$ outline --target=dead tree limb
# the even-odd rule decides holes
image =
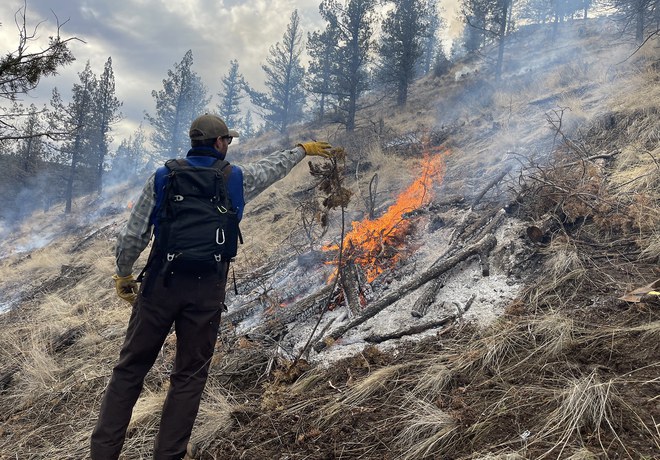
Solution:
[[[352,328],[363,323],[393,303],[399,300],[407,294],[439,276],[467,259],[480,253],[492,249],[496,243],[496,238],[492,235],[488,235],[472,245],[462,249],[455,254],[446,258],[444,256],[437,260],[426,270],[419,276],[396,289],[364,309],[361,316],[338,328],[322,340],[314,345],[315,352],[319,352],[339,338]]]
[[[437,328],[454,321],[457,319],[457,315],[455,314],[444,317],[440,319],[413,326],[407,329],[401,330],[387,334],[370,336],[365,338],[365,341],[369,343],[381,343],[390,340],[402,338],[402,337],[417,334],[432,329]]]
[[[499,226],[506,213],[506,211],[501,207],[493,216],[489,216],[489,220],[485,223],[471,239],[478,240],[489,234],[493,233],[494,229]]]
[[[488,277],[490,274],[490,266],[488,257],[488,253],[484,252],[480,252],[482,253],[479,253],[479,261],[481,269],[482,275],[484,277]]]
[[[388,340],[397,339],[407,336],[417,334],[432,329],[440,327],[450,322],[454,322],[460,319],[467,310],[469,309],[477,296],[473,294],[468,300],[463,308],[457,305],[457,313],[452,315],[446,316],[440,319],[421,324],[415,325],[406,329],[402,329],[388,334],[370,336],[365,338],[365,341],[371,343],[381,343]]]
[[[471,207],[475,207],[483,198],[490,189],[496,185],[508,174],[512,167],[513,166],[508,166],[490,181],[479,193],[472,202]]]
[[[569,167],[577,165],[584,162],[590,161],[594,161],[600,159],[612,159],[621,152],[619,151],[615,151],[609,154],[598,154],[587,157],[579,160],[564,164],[560,164],[559,167]]]
[[[436,297],[438,292],[444,285],[444,281],[435,280],[429,284],[411,310],[412,317],[423,317],[426,312]],[[478,231],[473,237],[471,232],[468,239],[478,240],[491,233],[500,223],[506,213],[505,209],[500,209],[493,215],[487,215],[477,220],[472,227]],[[488,257],[490,250],[488,249],[478,254],[482,273],[483,276],[489,276],[490,272]],[[462,228],[452,241],[460,237],[464,237],[465,225],[461,225]],[[452,249],[443,255],[444,258],[448,256],[452,253]],[[471,212],[472,216],[473,219],[475,213]]]
[[[475,222],[475,220],[477,217],[476,213],[472,210],[469,210],[460,223],[454,230],[450,238],[448,245],[450,247],[460,238],[461,238],[467,226]]]
[[[287,324],[307,319],[317,313],[314,309],[322,304],[332,292],[335,286],[334,284],[328,285],[322,289],[294,303],[279,309],[274,313],[265,319],[264,323],[257,328],[252,334],[256,336],[265,335],[272,337],[281,336]]]
[[[430,211],[435,211],[441,208],[449,206],[453,206],[465,203],[465,198],[461,195],[448,195],[436,200],[435,200],[430,203],[428,207]]]

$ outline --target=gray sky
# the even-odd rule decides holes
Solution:
[[[228,72],[230,59],[238,59],[240,71],[252,86],[262,89],[265,76],[261,68],[272,45],[281,40],[293,10],[298,9],[304,34],[322,28],[324,24],[318,13],[319,0],[181,0],[176,2],[157,0],[27,0],[27,23],[32,27],[42,22],[36,34],[45,42],[55,30],[58,19],[62,27],[62,35],[79,37],[86,43],[72,43],[71,49],[77,61],[61,70],[58,76],[43,80],[36,92],[22,100],[27,104],[34,102],[38,106],[48,102],[52,88],[57,87],[65,101],[69,100],[71,88],[88,59],[95,74],[100,75],[108,57],[112,57],[118,99],[123,102],[124,120],[114,127],[115,143],[132,134],[143,119],[143,112],[154,113],[155,104],[150,91],[161,89],[168,70],[181,60],[187,50],[191,49],[194,57],[193,69],[199,74],[214,98],[210,104],[218,103],[216,94],[221,88],[220,80]],[[14,15],[24,6],[24,0],[5,0],[0,3],[0,52],[14,51],[19,40]],[[444,10],[443,16],[451,23],[455,13],[455,0],[440,0]]]

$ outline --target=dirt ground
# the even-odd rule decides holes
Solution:
[[[403,457],[395,442],[400,428],[401,406],[405,404],[405,393],[391,390],[386,383],[361,404],[346,408],[324,425],[317,422],[323,418],[323,406],[369,374],[385,367],[413,363],[422,356],[441,356],[448,350],[457,353],[468,352],[477,332],[469,325],[458,325],[450,331],[399,350],[395,355],[368,348],[358,356],[337,362],[317,376],[315,385],[302,394],[291,390],[292,380],[305,370],[305,363],[298,363],[294,369],[280,369],[273,374],[277,377],[254,388],[236,388],[246,400],[240,410],[232,413],[233,425],[213,448],[199,457],[205,459],[331,459],[372,458],[395,459]],[[520,392],[515,397],[521,402],[515,410],[504,410],[486,439],[469,435],[448,454],[424,457],[450,459],[471,458],[485,447],[517,445],[526,426],[541,425],[552,399],[530,400],[534,394],[525,395],[526,388],[567,375],[576,375],[590,369],[597,373],[601,382],[611,382],[634,373],[634,384],[617,385],[611,417],[619,426],[615,433],[604,431],[597,436],[584,430],[584,447],[596,453],[606,447],[607,456],[593,454],[590,458],[657,458],[658,450],[646,436],[641,436],[634,420],[627,420],[632,405],[641,418],[658,420],[660,409],[657,359],[660,349],[657,337],[646,337],[641,330],[635,339],[609,348],[607,342],[594,339],[590,343],[577,345],[564,351],[564,360],[548,363],[541,370],[531,366],[525,371],[495,376],[495,369],[466,370],[453,376],[445,391],[432,398],[434,404],[460,423],[458,431],[478,424],[486,412],[493,410],[493,394],[518,388]],[[616,300],[595,308],[576,308],[570,314],[571,319],[583,326],[585,335],[616,325],[633,328],[660,321],[660,302],[655,301],[630,305]],[[550,447],[543,443],[527,448],[525,458],[541,458]],[[529,312],[513,310],[508,317],[515,322],[522,321]],[[411,370],[410,378],[416,378],[416,370]]]

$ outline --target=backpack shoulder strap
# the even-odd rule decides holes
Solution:
[[[165,166],[171,171],[175,171],[189,166],[189,164],[185,159],[181,158],[177,158],[175,159],[171,159],[167,161],[166,160]]]
[[[216,170],[221,172],[224,176],[225,181],[227,181],[228,180],[232,169],[229,161],[219,159],[215,161],[211,167]]]

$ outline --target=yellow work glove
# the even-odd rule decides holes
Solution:
[[[137,283],[134,279],[132,275],[122,276],[116,274],[111,277],[115,283],[117,294],[120,298],[132,304],[134,303],[137,297],[138,288]]]
[[[320,156],[326,158],[331,158],[332,156],[330,151],[332,148],[331,144],[324,142],[315,142],[310,142],[299,144],[305,151],[306,155],[313,156]]]

